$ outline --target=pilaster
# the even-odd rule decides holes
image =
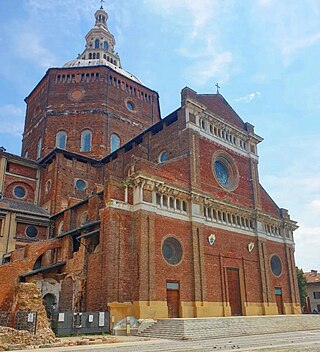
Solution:
[[[7,160],[4,156],[0,156],[0,194],[3,194],[4,190],[5,170],[6,171]]]

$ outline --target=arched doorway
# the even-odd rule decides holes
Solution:
[[[43,298],[45,305],[47,316],[50,323],[52,324],[54,320],[57,307],[57,301],[55,295],[48,293]]]

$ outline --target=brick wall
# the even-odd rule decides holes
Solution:
[[[113,132],[121,138],[121,144],[125,143],[160,119],[160,111],[157,93],[121,75],[107,67],[99,66],[100,67],[50,69],[40,83],[26,100],[28,104],[22,154],[29,150],[29,158],[35,159],[37,146],[41,134],[43,138],[42,157],[46,155],[56,146],[56,134],[60,131],[65,131],[67,135],[67,145],[66,149],[74,152],[81,153],[81,132],[89,129],[92,133],[92,151],[82,153],[95,158],[100,158],[110,153],[110,137]],[[127,106],[128,101],[134,108],[133,112]]]

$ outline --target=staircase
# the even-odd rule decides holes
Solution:
[[[281,332],[288,332],[314,330],[320,330],[320,315],[283,315],[281,316],[228,317],[220,318],[204,318],[174,319],[161,319],[144,330],[139,332],[137,336],[156,338],[184,340],[196,340],[243,336],[278,333]]]

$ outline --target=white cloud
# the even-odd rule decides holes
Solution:
[[[265,39],[265,44],[269,51],[276,48],[277,52],[282,56],[284,64],[290,64],[295,55],[301,50],[317,45],[320,41],[320,31],[319,33],[320,21],[319,17],[320,9],[320,2],[313,0],[306,0],[302,2],[287,0],[280,1],[266,0],[258,0],[253,8],[253,15],[256,22],[256,29],[260,27],[261,30],[260,37]]]
[[[23,131],[24,119],[24,112],[22,108],[18,106],[10,104],[6,105],[0,106],[0,122],[1,120],[0,129],[0,133],[4,133],[17,136],[21,136]]]
[[[283,176],[279,177],[272,175],[263,178],[262,183],[267,189],[273,189],[272,196],[276,199],[279,206],[287,208],[293,220],[298,221],[299,229],[294,232],[294,238],[296,246],[296,261],[298,266],[303,268],[305,271],[314,268],[320,269],[320,258],[319,254],[320,242],[320,229],[319,225],[320,211],[320,176],[310,174],[304,169],[305,173],[283,170]]]
[[[317,215],[319,219],[320,217],[320,199],[314,199],[305,206],[309,209],[310,213],[311,211],[316,217]]]
[[[145,4],[152,8],[153,11],[166,18],[166,28],[179,36],[179,45],[176,49],[176,53],[189,60],[189,64],[184,74],[185,78],[192,84],[199,85],[204,85],[209,81],[213,79],[222,83],[227,81],[233,72],[232,66],[234,63],[232,51],[224,49],[224,36],[226,33],[223,29],[226,21],[230,19],[229,13],[234,5],[234,0],[221,1],[221,0],[183,0],[178,1],[166,0],[161,1],[153,0],[144,0]]]
[[[302,267],[304,271],[309,271],[312,269],[320,269],[320,258],[319,254],[320,242],[320,227],[316,226],[315,227],[301,226],[295,233],[296,252],[295,254],[296,260],[296,264],[300,267]]]
[[[257,0],[257,2],[259,6],[264,6],[262,7],[267,6],[273,5],[272,4],[274,0]]]
[[[184,15],[188,13],[192,16],[192,21],[190,24],[188,33],[193,39],[199,34],[201,29],[209,23],[213,18],[214,14],[216,14],[218,9],[220,5],[218,0],[200,0],[196,1],[192,0],[183,0],[177,1],[167,0],[163,0],[159,2],[158,0],[144,0],[145,4],[153,7],[155,11],[160,13],[166,16],[170,15],[179,16],[179,13]]]
[[[27,7],[30,13],[36,16],[40,16],[39,20],[44,17],[66,17],[70,19],[69,23],[67,22],[63,23],[63,26],[71,25],[75,21],[79,20],[81,15],[85,15],[90,16],[97,9],[99,5],[98,1],[94,0],[88,0],[80,2],[76,0],[57,0],[53,1],[33,0],[27,0]]]
[[[203,85],[214,78],[220,83],[224,83],[229,79],[230,71],[230,65],[233,59],[232,53],[228,52],[223,52],[209,58],[205,58],[200,61],[196,61],[196,63],[189,66],[185,73],[186,78],[190,78],[194,83],[199,85]]]
[[[258,83],[263,83],[267,81],[267,75],[264,73],[260,73],[262,72],[258,73],[257,73],[252,77],[253,81],[254,81]]]
[[[290,55],[294,53],[299,50],[304,49],[317,44],[320,43],[320,32],[307,36],[298,39],[294,41],[287,41],[287,43],[284,43],[284,45],[282,49],[282,53],[285,55]]]
[[[311,268],[320,269],[320,258],[319,254],[320,242],[320,227],[319,223],[320,215],[320,164],[316,162],[318,160],[320,151],[320,135],[316,133],[308,134],[282,138],[280,142],[275,138],[272,145],[269,149],[271,162],[270,167],[272,170],[274,164],[280,163],[281,167],[281,171],[265,173],[260,175],[262,185],[268,190],[273,190],[270,194],[279,206],[288,209],[292,219],[298,221],[299,229],[294,232],[294,237],[296,245],[296,259],[297,265],[305,270],[310,270]]]
[[[46,47],[41,44],[40,39],[38,34],[30,32],[20,33],[16,38],[18,55],[23,59],[26,59],[35,63],[46,69],[54,65],[56,61],[54,54],[49,51]]]
[[[242,97],[235,99],[236,102],[250,103],[251,102],[256,98],[258,98],[262,95],[261,94],[258,90],[257,92],[252,93]]]

